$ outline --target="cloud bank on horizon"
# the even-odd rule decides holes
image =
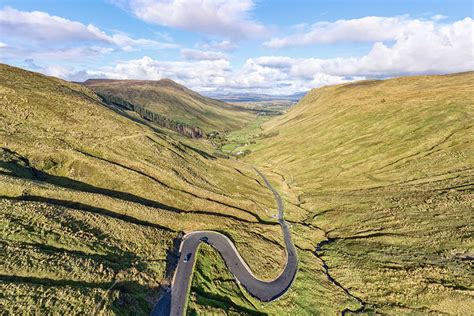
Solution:
[[[210,93],[229,92],[249,92],[273,94],[290,94],[325,85],[370,78],[385,78],[402,75],[439,74],[474,70],[474,20],[465,13],[473,11],[470,1],[453,1],[457,5],[438,9],[451,13],[422,11],[430,7],[412,7],[408,1],[389,15],[389,10],[380,9],[383,14],[361,16],[361,3],[366,3],[368,12],[372,1],[359,2],[357,12],[350,17],[348,8],[342,17],[336,4],[327,4],[321,14],[317,14],[320,4],[293,1],[285,7],[282,3],[246,0],[107,0],[96,7],[76,1],[76,11],[40,1],[27,1],[20,9],[12,3],[0,8],[0,61],[74,81],[81,81],[92,78],[133,79],[152,79],[170,78],[198,91]],[[292,19],[280,23],[282,14],[290,15],[292,7],[295,15]],[[97,10],[96,18],[87,13]]]

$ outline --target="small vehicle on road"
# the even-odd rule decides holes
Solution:
[[[189,253],[184,257],[183,262],[186,262],[184,263],[188,262],[191,257],[192,253]]]
[[[208,243],[208,237],[204,237],[200,238],[200,241],[206,243]]]

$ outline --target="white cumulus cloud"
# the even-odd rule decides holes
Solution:
[[[143,58],[120,62],[113,66],[100,68],[101,74],[109,78],[118,79],[143,79],[158,80],[164,78],[169,78],[177,81],[181,83],[191,83],[195,80],[208,82],[212,82],[214,78],[227,76],[230,72],[230,63],[226,60],[206,60],[190,62],[184,61],[164,61],[156,60],[145,55]]]
[[[211,41],[197,44],[197,47],[204,50],[213,50],[232,51],[236,49],[236,44],[228,40],[224,40],[222,41]]]
[[[255,4],[252,0],[143,0],[131,0],[127,1],[114,1],[122,7],[132,11],[136,16],[146,22],[161,25],[215,35],[219,35],[232,38],[239,38],[260,36],[266,33],[266,28],[261,24],[253,20],[249,16],[249,12],[253,9]]]
[[[182,49],[181,52],[182,57],[183,57],[188,60],[212,60],[229,59],[229,57],[225,54],[221,52],[215,51],[209,51],[193,49]]]
[[[52,51],[56,51],[58,55],[66,50],[78,52],[81,45],[94,43],[96,45],[88,50],[83,48],[81,50],[85,53],[91,50],[109,52],[110,47],[118,48],[127,51],[133,50],[139,48],[151,48],[155,49],[176,48],[177,44],[159,42],[154,40],[141,38],[135,39],[123,33],[108,34],[92,24],[87,25],[76,21],[72,21],[62,17],[51,15],[45,12],[37,11],[21,11],[8,7],[4,7],[0,12],[0,35],[3,41],[10,46],[12,53],[22,54],[23,53],[31,55],[41,52],[46,55]],[[103,45],[109,48],[98,49],[97,45]]]
[[[430,20],[411,19],[408,15],[403,16],[385,17],[370,16],[356,19],[344,19],[333,22],[319,22],[314,24],[307,30],[302,31],[282,37],[275,37],[264,43],[265,46],[272,48],[279,48],[299,46],[305,46],[313,44],[329,44],[339,42],[361,42],[396,41],[421,32],[430,31],[434,31],[442,26],[438,22],[442,20],[445,16],[437,15]]]
[[[274,94],[288,94],[307,90],[324,85],[341,83],[368,78],[385,78],[403,75],[450,73],[474,70],[474,21],[471,17],[448,23],[444,19],[432,18],[428,20],[409,19],[408,15],[390,18],[374,17],[315,24],[309,28],[304,24],[293,29],[299,32],[306,30],[307,37],[298,38],[293,35],[273,42],[277,47],[289,45],[304,45],[312,43],[325,43],[363,41],[372,45],[365,54],[346,57],[322,58],[298,58],[287,56],[260,56],[249,58],[239,67],[232,65],[228,54],[235,46],[231,40],[201,42],[192,49],[181,49],[182,60],[161,60],[147,56],[86,69],[46,64],[38,70],[70,80],[82,80],[96,77],[118,79],[145,79],[154,80],[169,78],[198,91],[252,92]],[[41,13],[21,15],[23,20],[13,21],[10,15],[20,11],[11,11],[6,15],[0,10],[0,34],[6,46],[0,49],[0,56],[19,54],[8,41],[13,35],[21,39],[43,40],[41,34],[50,28],[59,28],[64,24],[65,32],[77,39],[94,40],[92,45],[80,41],[80,45],[53,50],[31,51],[29,47],[23,48],[22,55],[27,56],[40,64],[45,60],[84,60],[82,56],[97,56],[110,53],[116,47],[98,44],[103,43],[114,43],[123,50],[132,49],[136,45],[153,45],[148,39],[133,39],[124,34],[109,35],[95,27]],[[33,28],[32,16],[39,21],[37,29],[28,34],[25,27],[12,28],[13,23],[25,23]],[[47,43],[57,42],[64,43],[63,33],[55,29]],[[212,8],[217,5],[224,5],[222,1],[211,2],[190,0],[191,4],[205,4]],[[168,1],[167,5],[184,3],[176,1]],[[161,3],[155,0],[152,4]],[[8,26],[10,30],[1,27]]]

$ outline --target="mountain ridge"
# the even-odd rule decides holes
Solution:
[[[401,77],[383,80],[370,80],[323,87],[312,90],[285,114],[263,124],[263,132],[272,135],[246,147],[251,153],[245,159],[261,165],[270,164],[300,192],[300,206],[309,212],[304,223],[316,226],[325,232],[326,240],[316,246],[315,255],[325,262],[328,273],[369,311],[375,307],[375,311],[384,314],[403,314],[412,312],[422,305],[424,313],[464,314],[474,306],[473,297],[462,291],[452,291],[452,287],[469,289],[469,265],[458,259],[473,252],[465,218],[472,218],[474,150],[473,129],[474,105],[474,71],[456,74]],[[414,297],[406,293],[417,293]]]
[[[111,98],[113,103],[119,99],[148,111],[166,118],[172,121],[191,127],[196,127],[202,130],[203,134],[218,131],[231,130],[241,128],[250,121],[254,117],[255,113],[233,105],[206,97],[179,84],[169,79],[163,79],[155,81],[141,80],[90,79],[83,83],[83,85],[89,87],[106,100]]]
[[[185,230],[221,230],[233,239],[249,266],[262,277],[271,277],[278,272],[284,255],[279,245],[279,232],[262,207],[272,208],[273,198],[266,188],[259,186],[252,168],[224,159],[220,160],[212,155],[212,149],[205,141],[193,141],[152,123],[146,124],[127,113],[108,106],[89,88],[59,79],[0,64],[0,221],[3,232],[1,240],[0,291],[4,294],[0,299],[1,308],[10,313],[34,313],[38,310],[54,314],[97,313],[97,309],[120,314],[125,310],[140,314],[148,314],[164,288],[169,284],[178,254],[175,244]],[[263,254],[270,250],[279,255],[275,258],[268,258]]]

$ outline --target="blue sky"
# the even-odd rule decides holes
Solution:
[[[0,0],[0,62],[18,66],[69,80],[80,81],[90,78],[146,79],[156,80],[166,76],[202,93],[217,93],[253,92],[275,94],[289,94],[325,85],[370,78],[385,78],[403,75],[432,74],[474,70],[472,1],[453,0],[449,1],[412,0],[347,1],[217,0],[74,0],[64,1],[18,0],[14,1]]]

